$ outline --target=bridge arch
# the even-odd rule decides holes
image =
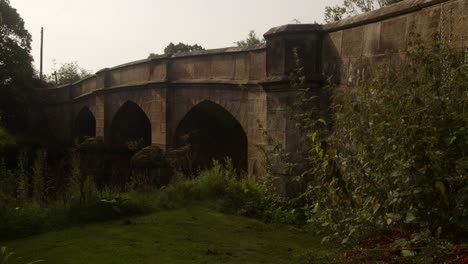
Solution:
[[[112,120],[110,128],[110,143],[112,147],[119,148],[126,148],[128,142],[140,142],[141,145],[146,146],[151,145],[152,141],[152,132],[150,119],[140,106],[134,102],[130,101],[126,101],[117,111]]]
[[[92,113],[88,107],[83,107],[78,113],[74,121],[74,138],[80,141],[87,137],[95,137],[96,135],[96,120],[93,113]]]
[[[196,171],[199,168],[205,168],[210,165],[213,159],[222,160],[226,157],[231,158],[234,166],[238,171],[247,171],[248,149],[248,140],[246,132],[238,120],[227,110],[222,106],[209,100],[204,100],[193,107],[189,110],[178,124],[175,133],[174,144],[176,148],[190,148],[191,156],[192,171]]]

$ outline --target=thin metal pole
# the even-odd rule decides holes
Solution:
[[[41,41],[40,58],[40,79],[43,80],[43,43],[44,31],[42,26],[41,28]]]

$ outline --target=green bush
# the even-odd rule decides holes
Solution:
[[[296,208],[285,199],[272,192],[265,186],[247,178],[239,179],[237,173],[228,160],[225,166],[215,160],[211,168],[201,171],[197,178],[173,183],[160,191],[157,202],[159,208],[175,208],[201,202],[210,203],[219,210],[225,213],[257,218],[270,222],[277,222],[293,224],[302,224],[306,221],[304,212]]]
[[[154,146],[149,146],[142,149],[133,155],[131,159],[131,163],[132,167],[137,168],[165,168],[170,167],[169,163],[166,159],[163,150],[158,147]]]
[[[105,149],[105,145],[102,138],[100,137],[86,137],[81,143],[77,144],[77,150],[81,152],[94,153],[101,153],[106,150]]]
[[[468,59],[439,42],[429,44],[423,43],[414,38],[404,59],[398,65],[389,59],[372,72],[362,71],[357,87],[329,87],[332,94],[330,118],[319,115],[316,109],[309,105],[318,97],[305,89],[299,106],[306,110],[295,115],[308,143],[306,159],[301,159],[300,181],[307,187],[304,193],[312,203],[309,220],[319,226],[326,239],[335,238],[344,244],[354,245],[363,238],[379,232],[386,233],[398,229],[398,236],[393,236],[395,248],[424,246],[435,238],[458,239],[462,241],[468,232],[466,224],[468,213],[465,207],[467,199],[468,139],[468,114],[466,106],[468,95]]]

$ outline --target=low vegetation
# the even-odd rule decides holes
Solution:
[[[229,160],[222,163],[214,161],[212,168],[200,172],[197,178],[189,179],[177,174],[169,185],[159,189],[147,186],[143,189],[131,179],[124,191],[108,186],[99,191],[92,176],[83,177],[81,160],[76,153],[72,153],[70,170],[64,192],[58,195],[49,191],[47,152],[39,149],[33,162],[28,162],[26,152],[20,154],[15,171],[8,170],[4,164],[0,166],[0,206],[0,239],[26,260],[45,259],[49,263],[77,263],[85,259],[90,263],[98,263],[112,259],[111,263],[148,262],[164,259],[173,263],[188,261],[199,263],[210,261],[257,263],[266,261],[270,263],[283,263],[293,256],[298,263],[305,255],[324,260],[328,259],[331,251],[319,244],[319,238],[310,237],[312,232],[289,225],[277,225],[281,223],[300,225],[305,223],[288,202],[268,190],[265,186],[246,179],[239,179]],[[139,244],[138,254],[131,246]],[[119,256],[109,253],[117,248]],[[115,234],[127,235],[116,240]],[[99,253],[91,249],[99,248]],[[263,222],[251,218],[258,218]]]
[[[212,168],[201,172],[197,178],[190,180],[183,179],[175,180],[169,185],[159,189],[148,187],[144,189],[139,189],[140,184],[129,182],[127,186],[136,186],[123,192],[115,188],[106,186],[102,190],[98,190],[92,176],[84,176],[80,169],[80,161],[76,154],[73,153],[70,177],[67,181],[66,188],[58,193],[52,194],[51,179],[47,178],[48,165],[46,160],[47,152],[39,150],[31,168],[27,167],[27,156],[23,151],[18,158],[18,166],[15,171],[8,170],[3,162],[0,166],[1,183],[0,188],[0,217],[2,224],[0,228],[0,239],[5,240],[15,239],[49,231],[87,223],[114,219],[153,212],[164,209],[174,209],[201,203],[210,203],[212,208],[225,213],[258,218],[270,222],[297,223],[298,216],[288,210],[288,204],[279,197],[268,191],[265,187],[247,179],[238,180],[236,173],[228,161],[226,167],[215,161]],[[133,176],[131,180],[141,180]]]
[[[313,236],[310,231],[295,228],[288,226],[266,224],[255,219],[223,214],[211,208],[209,204],[202,203],[196,206],[187,206],[178,209],[164,210],[142,216],[127,218],[121,220],[92,224],[81,227],[76,227],[14,241],[7,242],[8,247],[12,249],[26,261],[38,259],[42,259],[51,264],[58,263],[167,263],[303,263],[304,256],[313,256],[322,263],[328,263],[327,259],[331,251],[324,245],[320,245],[320,239]]]
[[[279,148],[274,149],[270,155],[272,163],[270,167],[272,176],[288,174],[289,186],[295,186],[292,196],[298,193],[308,201],[308,221],[315,226],[319,226],[324,241],[334,241],[350,252],[341,261],[371,261],[419,263],[466,261],[467,255],[466,239],[468,232],[466,219],[468,215],[466,208],[468,181],[467,177],[468,121],[467,108],[468,89],[468,62],[466,55],[454,52],[444,42],[424,43],[415,35],[405,57],[401,63],[396,64],[389,59],[384,61],[374,70],[363,61],[359,73],[356,87],[336,87],[332,85],[320,93],[305,88],[300,66],[293,77],[294,85],[303,89],[293,112],[299,128],[303,134],[303,148],[296,153],[286,153]],[[326,113],[320,112],[316,105],[324,98],[330,98],[330,110]]]

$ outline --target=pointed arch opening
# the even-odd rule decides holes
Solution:
[[[78,140],[79,143],[81,141],[88,137],[95,137],[96,135],[96,120],[93,114],[89,109],[88,107],[85,107],[80,110],[75,120],[74,127],[74,138]]]
[[[145,146],[151,145],[151,123],[144,111],[135,103],[128,100],[117,112],[112,120],[110,134],[110,142],[112,147],[117,148],[128,148],[130,143],[137,143],[138,145]]]
[[[243,171],[247,171],[247,151],[248,145],[246,133],[234,116],[221,106],[211,101],[203,101],[190,110],[181,121],[176,129],[175,138],[175,146],[179,149],[185,149],[189,151],[191,160],[189,165],[191,172],[195,172],[199,169],[207,168],[211,165],[213,159],[221,161],[227,157],[231,159],[234,166],[239,172]]]

